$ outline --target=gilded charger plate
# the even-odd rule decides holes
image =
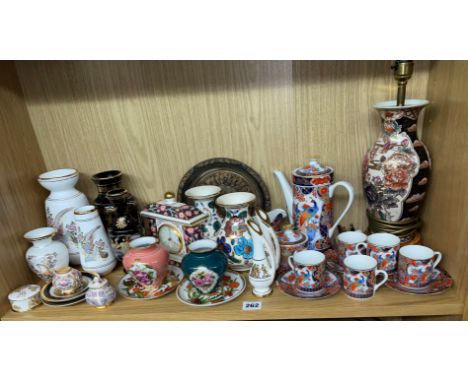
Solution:
[[[182,303],[196,307],[204,307],[221,305],[233,300],[240,296],[245,289],[246,283],[243,277],[238,273],[227,271],[224,275],[219,285],[216,290],[208,294],[203,294],[193,287],[189,280],[184,280],[177,289],[177,297]]]
[[[264,181],[257,172],[247,165],[240,161],[228,158],[213,158],[201,162],[192,167],[182,178],[179,184],[177,199],[182,201],[188,203],[185,195],[185,191],[193,187],[204,185],[212,185],[219,186],[222,190],[221,194],[225,194],[235,192],[250,192],[256,195],[256,206],[268,212],[271,207],[271,201],[268,189]]]
[[[389,273],[388,280],[385,285],[389,288],[397,291],[403,293],[409,294],[430,295],[439,294],[449,289],[453,284],[453,280],[446,270],[439,268],[435,268],[434,273],[433,279],[427,286],[419,288],[409,287],[401,285],[398,279],[398,272],[393,272]]]
[[[136,300],[149,300],[162,297],[170,293],[175,290],[182,280],[184,275],[182,270],[178,267],[172,265],[168,265],[168,272],[163,282],[159,288],[153,288],[143,287],[134,281],[130,275],[125,275],[119,282],[117,289],[120,295],[127,299]]]

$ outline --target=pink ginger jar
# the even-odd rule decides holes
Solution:
[[[159,288],[166,276],[169,258],[168,251],[161,245],[157,244],[155,237],[145,236],[131,241],[129,245],[129,249],[124,256],[122,262],[125,270],[136,282],[144,287],[148,287]]]

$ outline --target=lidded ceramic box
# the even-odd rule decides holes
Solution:
[[[188,245],[192,242],[203,238],[202,231],[200,225],[207,220],[209,216],[195,207],[181,202],[176,201],[174,193],[167,192],[164,199],[158,202],[149,204],[145,206],[141,213],[146,228],[148,233],[159,238],[159,243],[169,251],[170,259],[180,263],[183,257],[188,252]]]

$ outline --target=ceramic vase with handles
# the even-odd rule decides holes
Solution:
[[[216,239],[216,235],[221,226],[222,218],[219,216],[215,207],[215,200],[220,194],[222,190],[219,186],[205,185],[191,188],[185,191],[185,195],[190,202],[192,204],[197,208],[209,216],[206,222],[205,222],[200,225],[202,232],[203,238],[208,239]]]
[[[247,222],[249,230],[252,236],[253,244],[253,263],[249,273],[249,281],[253,288],[252,293],[258,297],[265,297],[271,294],[272,290],[271,285],[273,284],[275,276],[276,268],[275,254],[273,252],[271,247],[268,243],[263,231],[257,223],[252,219],[248,219]]]
[[[225,216],[221,227],[217,235],[217,241],[219,249],[224,252],[228,259],[229,265],[233,270],[240,271],[244,271],[249,270],[253,262],[253,244],[252,237],[247,226],[247,219],[251,218],[249,207],[254,204],[256,198],[254,194],[246,192],[236,192],[223,195],[216,199],[216,204],[225,209]]]
[[[304,167],[298,168],[293,171],[292,176],[293,187],[291,187],[283,174],[279,171],[274,172],[279,182],[283,192],[287,207],[290,220],[294,227],[304,233],[308,238],[308,249],[313,250],[324,251],[331,248],[331,238],[337,226],[349,210],[354,200],[354,191],[352,185],[345,181],[341,181],[334,183],[334,170],[330,167],[321,165],[317,160],[312,159],[309,164]],[[344,210],[337,220],[333,223],[333,196],[335,189],[340,186],[344,188],[348,191],[348,201]]]
[[[396,100],[380,102],[373,106],[379,112],[383,127],[383,133],[377,140],[364,157],[362,174],[364,193],[367,200],[369,215],[384,222],[393,223],[402,223],[417,220],[429,184],[431,165],[431,160],[427,148],[419,138],[417,132],[418,117],[423,108],[429,104],[428,100],[412,99],[407,99],[404,106],[396,106]],[[401,237],[402,242],[413,240],[414,232],[406,238]]]
[[[56,233],[56,229],[52,227],[45,227],[32,230],[23,236],[33,244],[26,252],[26,261],[31,270],[41,279],[47,282],[51,281],[54,275],[54,271],[69,265],[69,255],[67,247],[61,242],[52,240],[52,239]]]
[[[106,230],[95,206],[87,205],[89,206],[80,207],[74,210],[75,221],[77,226],[77,237],[79,245],[81,265],[85,271],[97,273],[101,275],[105,275],[111,272],[114,268],[116,264],[116,259],[108,236]]]
[[[211,240],[206,239],[193,242],[189,245],[189,253],[183,258],[181,266],[183,271],[187,278],[198,291],[203,294],[207,294],[213,292],[218,285],[227,269],[227,259],[223,252],[217,249],[217,243]]]
[[[39,175],[38,182],[45,188],[51,192],[45,202],[45,208],[47,221],[47,225],[55,228],[57,232],[56,239],[64,243],[68,249],[71,264],[76,265],[80,264],[80,255],[79,251],[76,227],[73,211],[76,208],[88,205],[89,203],[85,195],[74,187],[79,178],[79,174],[77,170],[73,169],[58,169],[52,171],[46,172]]]

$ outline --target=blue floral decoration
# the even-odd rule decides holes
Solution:
[[[236,255],[241,256],[245,259],[249,259],[253,258],[253,247],[252,240],[244,237],[240,237],[238,241],[236,246],[235,244],[234,249]]]

